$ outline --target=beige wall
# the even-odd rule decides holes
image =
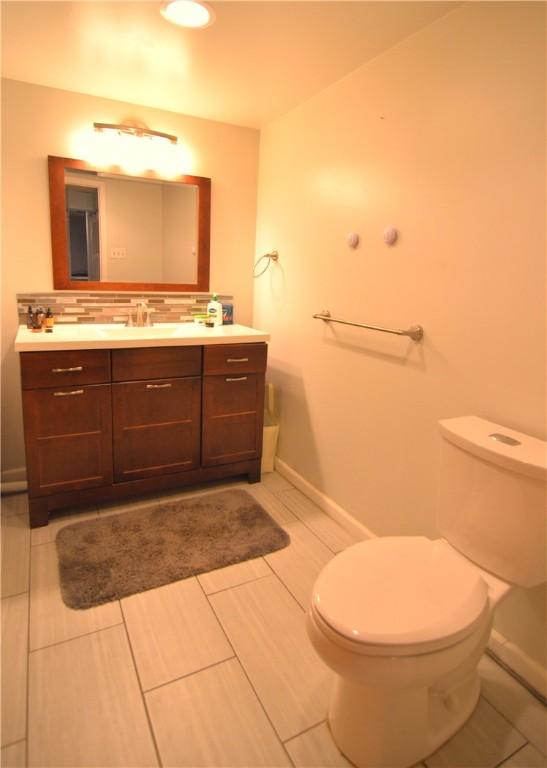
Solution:
[[[152,128],[174,134],[187,144],[195,159],[191,173],[212,178],[211,271],[211,290],[234,295],[235,311],[238,322],[250,323],[252,306],[252,271],[256,212],[256,184],[259,133],[254,130],[99,98],[7,80],[2,80],[2,245],[3,257],[2,282],[2,468],[11,469],[24,465],[18,362],[13,346],[17,323],[15,292],[52,290],[47,163],[47,155],[71,156],[74,135],[94,122],[118,123],[129,117],[145,122]]]
[[[377,534],[436,534],[435,517],[439,448],[438,419],[472,413],[542,438],[545,433],[545,310],[544,231],[545,194],[544,103],[544,31],[542,3],[471,3],[443,17],[268,126],[261,134],[257,253],[277,248],[281,260],[255,283],[254,324],[271,331],[269,377],[280,386],[280,458]],[[496,626],[537,661],[545,662],[544,590],[540,588],[512,596],[500,610]],[[329,327],[310,316],[324,309],[349,319],[402,328],[417,321],[426,329],[423,343],[338,325]],[[383,244],[382,231],[390,224],[400,229],[400,240],[392,249]],[[347,248],[346,234],[358,231],[362,241],[357,251]]]

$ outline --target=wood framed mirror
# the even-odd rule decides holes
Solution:
[[[82,160],[48,156],[53,274],[54,289],[93,291],[143,291],[204,292],[209,291],[211,179],[186,174],[167,181],[152,173],[139,176],[130,176],[97,168]]]

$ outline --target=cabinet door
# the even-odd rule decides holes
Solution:
[[[113,384],[114,466],[114,481],[122,481],[193,469],[199,466],[200,412],[200,377],[161,379]]]
[[[262,439],[264,396],[264,374],[205,376],[203,382],[202,466],[210,466],[260,458],[262,451]]]
[[[44,496],[66,491],[75,491],[112,483],[112,426],[110,385],[94,385],[23,391],[23,398],[29,491],[31,496]]]

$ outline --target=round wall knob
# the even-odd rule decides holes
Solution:
[[[353,232],[353,233],[348,234],[347,239],[348,246],[353,249],[357,248],[359,244],[360,238],[358,233]]]
[[[384,242],[389,245],[393,245],[397,240],[398,236],[398,232],[395,227],[389,226],[384,229],[383,236]]]

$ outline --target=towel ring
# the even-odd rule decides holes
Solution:
[[[275,250],[261,256],[255,263],[253,269],[253,278],[258,278],[266,272],[272,261],[278,262],[279,257],[279,253]],[[261,261],[267,259],[266,265],[257,275],[256,270]]]

